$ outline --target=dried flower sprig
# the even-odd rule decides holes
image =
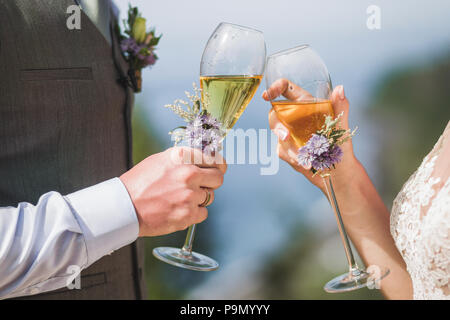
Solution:
[[[331,116],[325,116],[325,122],[321,129],[316,132],[308,141],[305,146],[299,149],[298,154],[298,163],[305,167],[309,167],[313,174],[314,175],[321,171],[333,168],[335,168],[335,165],[341,161],[343,156],[343,152],[340,146],[355,135],[357,128],[353,130],[347,129],[343,129],[339,127],[340,118],[344,115],[342,111],[334,120]]]
[[[173,104],[168,104],[164,106],[170,109],[176,114],[181,117],[184,121],[189,122],[193,121],[197,116],[200,112],[202,108],[201,93],[201,89],[198,88],[195,82],[193,83],[194,95],[185,90],[186,97],[191,101],[192,105],[185,101],[181,99],[175,100]]]
[[[185,91],[185,94],[191,103],[190,103],[181,99],[174,100],[174,104],[165,105],[165,107],[170,109],[184,120],[188,124],[185,126],[180,126],[169,132],[177,146],[182,140],[186,141],[188,145],[194,148],[198,148],[205,152],[212,153],[221,149],[222,145],[221,143],[224,137],[226,132],[223,128],[223,125],[215,118],[207,112],[207,104],[202,102],[201,95],[201,88],[200,90],[194,82],[193,84],[194,94]]]

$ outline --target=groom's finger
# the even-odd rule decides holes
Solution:
[[[207,219],[208,215],[208,211],[206,207],[198,207],[196,210],[195,215],[193,215],[190,225],[194,224],[198,224],[202,222]]]
[[[201,154],[203,155],[201,163],[197,163],[195,164],[201,168],[215,168],[219,169],[222,173],[223,174],[225,174],[227,170],[227,165],[225,160],[221,154],[217,152],[213,154],[203,153]]]
[[[214,199],[214,190],[207,188],[203,187],[199,187],[195,189],[195,191],[191,194],[193,195],[189,195],[189,201],[195,206],[205,205],[205,203],[208,198],[209,197],[209,201],[206,205],[207,206],[213,203]],[[208,192],[209,194],[209,196],[208,197]]]
[[[200,194],[199,198],[198,205],[203,205],[203,207],[211,205],[214,201],[215,197],[214,192],[215,191],[208,188],[208,191],[207,188],[200,188]],[[206,199],[208,201],[205,206]],[[208,198],[208,196],[209,197],[209,201]],[[208,195],[209,192],[209,196]]]
[[[195,184],[200,187],[205,187],[211,189],[217,189],[223,184],[224,176],[221,170],[217,168],[199,168],[198,172],[196,175],[196,179]]]
[[[218,168],[224,175],[227,169],[227,165],[224,159],[220,153],[208,154],[200,150],[195,148],[183,147],[176,147],[178,148],[173,148],[174,152],[172,159],[174,163],[183,164],[193,164],[201,168]]]

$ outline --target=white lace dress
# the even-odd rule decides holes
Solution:
[[[414,299],[450,299],[450,180],[449,175],[450,157],[448,152],[443,153],[444,147],[447,152],[450,145],[450,121],[444,132],[432,150],[424,159],[421,165],[405,184],[394,201],[391,216],[391,232],[397,247],[406,263],[408,271],[412,279],[414,294]]]

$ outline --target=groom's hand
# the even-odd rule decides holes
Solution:
[[[221,186],[227,167],[223,158],[218,154],[214,156],[209,156],[196,149],[175,147],[151,156],[144,160],[120,177],[128,191],[135,207],[139,222],[139,236],[155,236],[167,234],[185,229],[192,224],[199,223],[206,219],[208,214],[206,207],[201,206],[207,198],[207,188],[211,194],[211,198],[207,205],[211,204],[214,199],[214,190]]]

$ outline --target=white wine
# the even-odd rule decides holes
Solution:
[[[252,76],[243,76],[237,75],[235,76],[200,76],[200,82],[202,93],[202,100],[208,112],[219,121],[222,123],[225,129],[229,129],[233,127],[242,114],[253,97],[262,79],[262,75]]]

